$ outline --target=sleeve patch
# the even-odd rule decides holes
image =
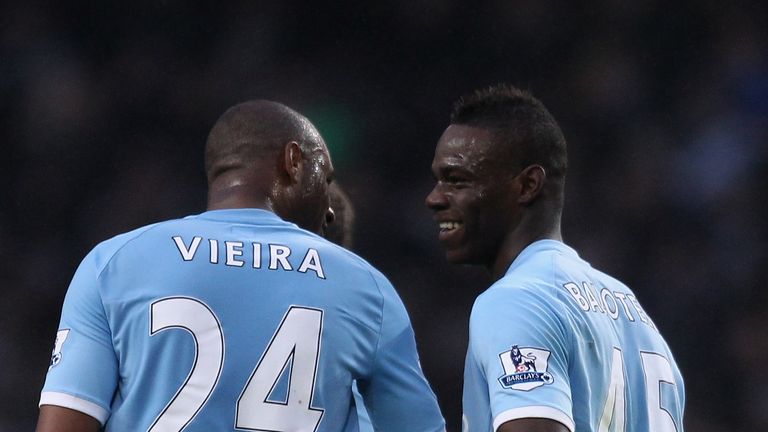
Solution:
[[[547,372],[548,364],[548,360],[551,354],[550,351],[541,348],[521,347],[517,345],[513,345],[510,349],[499,354],[499,358],[505,373],[498,380],[503,388],[524,391],[528,391],[546,384],[553,384],[554,378]]]
[[[68,336],[70,329],[62,329],[57,332],[50,362],[49,369],[56,366],[61,362],[62,358],[62,347]]]

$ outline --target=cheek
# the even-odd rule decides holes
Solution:
[[[315,197],[317,200],[323,197],[327,197],[328,193],[327,188],[327,184],[322,176],[314,172],[310,172],[304,185],[302,191],[304,196],[308,198]]]
[[[498,236],[505,230],[508,209],[504,205],[504,201],[497,199],[487,194],[480,193],[466,197],[463,204],[465,223],[467,230],[470,235],[470,240],[479,243],[486,243]]]
[[[489,204],[486,196],[481,192],[468,192],[456,196],[455,201],[457,207],[461,210],[465,223],[470,222],[475,223],[484,219],[485,219],[485,213],[493,210],[489,208]]]

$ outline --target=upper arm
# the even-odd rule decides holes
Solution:
[[[568,369],[568,337],[557,312],[552,309],[549,301],[533,289],[515,289],[513,293],[507,290],[487,291],[476,303],[472,313],[470,333],[470,344],[474,363],[482,373],[488,396],[493,424],[497,426],[509,421],[523,419],[549,419],[554,423],[567,425],[573,430],[573,420],[570,381]]]
[[[98,420],[79,411],[52,405],[44,405],[40,407],[40,412],[36,432],[97,432],[100,428],[100,424]]]
[[[569,432],[569,429],[561,423],[553,420],[538,418],[525,418],[506,422],[497,428],[497,432]]]
[[[111,332],[99,291],[98,269],[91,254],[83,260],[74,276],[65,297],[57,338],[52,359],[41,394],[40,405],[55,406],[76,410],[98,419],[102,423],[106,421],[117,384],[118,367],[116,355],[112,343]]]
[[[445,426],[434,394],[421,369],[417,352],[414,333],[405,308],[389,282],[383,279],[378,281],[384,295],[382,325],[380,337],[371,371],[368,378],[360,381],[358,385],[370,414],[371,420],[376,429],[406,431],[431,431],[444,430]]]

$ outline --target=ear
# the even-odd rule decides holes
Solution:
[[[518,176],[519,185],[520,191],[518,199],[518,203],[528,204],[534,201],[541,191],[546,180],[546,171],[542,166],[534,164],[523,169]]]
[[[299,144],[294,141],[290,141],[283,147],[283,168],[292,182],[298,182],[302,172],[303,156]]]

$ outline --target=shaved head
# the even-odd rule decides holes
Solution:
[[[205,153],[205,168],[209,183],[222,173],[231,169],[243,168],[258,162],[277,157],[285,144],[295,140],[304,152],[312,151],[321,145],[322,139],[312,123],[302,115],[281,103],[265,100],[252,100],[231,107],[220,117],[210,132],[207,141]]]
[[[253,100],[236,105],[227,110],[216,122],[208,136],[205,152],[205,166],[209,189],[208,210],[235,208],[260,208],[272,211],[282,218],[313,232],[321,232],[326,223],[332,220],[333,213],[329,206],[328,185],[332,179],[333,169],[329,153],[324,141],[314,126],[307,118],[283,104],[265,100]]]

